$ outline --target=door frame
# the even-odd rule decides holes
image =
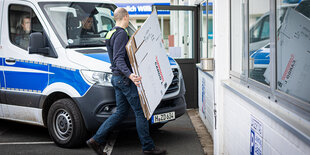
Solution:
[[[198,40],[199,38],[198,34],[200,34],[199,25],[199,16],[200,14],[199,9],[200,11],[199,5],[197,6],[192,6],[174,5],[152,5],[152,10],[156,9],[157,10],[162,10],[187,11],[192,11],[193,13],[193,58],[181,59],[176,59],[178,62],[187,63],[193,62],[198,63],[200,62],[199,57],[200,59],[200,53],[198,52],[200,49]],[[194,60],[191,60],[192,59]]]
[[[174,59],[177,61],[181,69],[181,66],[186,65],[194,70],[194,74],[192,75],[191,82],[194,86],[193,92],[189,91],[185,91],[188,92],[185,94],[191,94],[193,98],[191,99],[193,100],[187,99],[186,98],[187,104],[187,108],[198,108],[198,72],[196,68],[196,64],[200,62],[200,45],[199,41],[200,35],[200,25],[199,21],[200,13],[200,9],[199,5],[192,6],[176,5],[152,5],[152,10],[159,10],[180,11],[192,11],[192,16],[193,22],[192,29],[192,39],[193,37],[192,46],[192,58],[182,58]],[[183,78],[185,74],[186,76],[186,70],[183,70]],[[184,82],[186,83],[185,79]]]

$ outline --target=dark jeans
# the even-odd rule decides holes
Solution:
[[[155,147],[152,139],[149,133],[149,125],[147,120],[144,116],[144,114],[140,104],[140,102],[136,85],[128,78],[124,76],[116,76],[112,75],[112,84],[115,90],[117,110],[101,125],[97,132],[93,137],[95,141],[101,144],[105,142],[107,137],[108,133],[113,130],[114,127],[126,118],[130,107],[132,108],[135,114],[136,120],[136,126],[137,130],[143,150],[150,150]]]

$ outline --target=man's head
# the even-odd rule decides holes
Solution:
[[[26,33],[30,33],[31,29],[31,22],[30,17],[23,17],[22,20],[21,25],[23,29],[25,32]]]
[[[82,21],[82,27],[85,29],[90,30],[92,27],[93,21],[93,17],[85,17]]]
[[[122,8],[117,8],[114,12],[114,18],[118,26],[119,23],[122,27],[123,25],[123,28],[127,28],[129,23],[129,15],[126,9]]]

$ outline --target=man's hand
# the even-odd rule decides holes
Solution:
[[[141,77],[138,76],[132,73],[132,75],[131,73],[129,77],[137,87],[140,87],[141,81]]]

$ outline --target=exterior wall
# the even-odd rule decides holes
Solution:
[[[207,129],[210,134],[211,134],[212,138],[214,138],[214,133],[213,135],[214,129],[214,98],[213,89],[214,91],[213,84],[213,80],[212,75],[206,75],[209,73],[204,73],[203,71],[199,69],[198,72],[198,78],[199,76],[198,83],[198,88],[199,92],[198,97],[198,101],[199,113],[200,117]]]
[[[255,91],[251,90],[244,86],[232,81],[223,84],[229,87],[224,88],[224,101],[223,105],[224,109],[224,130],[223,134],[224,138],[224,154],[249,154],[251,142],[251,118],[253,117],[261,123],[262,131],[262,138],[263,140],[261,149],[263,154],[309,154],[310,150],[310,146],[297,135],[292,133],[290,129],[287,125],[291,125],[294,127],[299,127],[303,126],[309,129],[310,125],[309,122],[299,117],[290,111],[280,106],[276,103],[266,99]],[[282,119],[286,123],[284,124],[276,118]],[[234,92],[240,93],[242,95],[238,95]]]
[[[214,133],[214,154],[222,154],[226,148],[224,148],[224,138],[225,140],[224,131],[224,112],[225,114],[224,107],[225,105],[223,104],[225,100],[224,97],[224,89],[222,83],[223,80],[229,79],[230,59],[230,39],[229,41],[230,33],[230,27],[229,0],[221,0],[219,1],[215,0],[213,5],[214,5],[213,11],[214,15],[213,27],[214,49],[214,59],[215,63],[214,80],[214,91],[216,116],[216,120],[217,124],[215,126],[216,129]]]
[[[253,129],[253,120],[258,121],[262,130],[261,131],[262,144],[258,147],[262,152],[262,154],[310,154],[310,148],[309,138],[310,132],[310,123],[309,119],[297,113],[292,105],[288,105],[280,101],[274,102],[268,99],[262,90],[250,88],[240,82],[240,81],[231,79],[229,72],[230,68],[230,12],[229,1],[220,1],[214,1],[214,49],[215,69],[212,83],[211,79],[206,80],[208,85],[214,84],[214,90],[210,89],[205,91],[207,93],[206,96],[214,94],[216,115],[216,120],[217,124],[210,125],[205,119],[201,112],[202,106],[201,102],[202,98],[199,98],[200,115],[206,126],[213,136],[214,146],[214,154],[250,154],[253,143],[253,136],[251,131],[255,132]],[[202,83],[199,83],[199,96],[202,96]],[[199,80],[203,77],[204,73],[199,73]],[[211,108],[207,110],[211,113]]]

